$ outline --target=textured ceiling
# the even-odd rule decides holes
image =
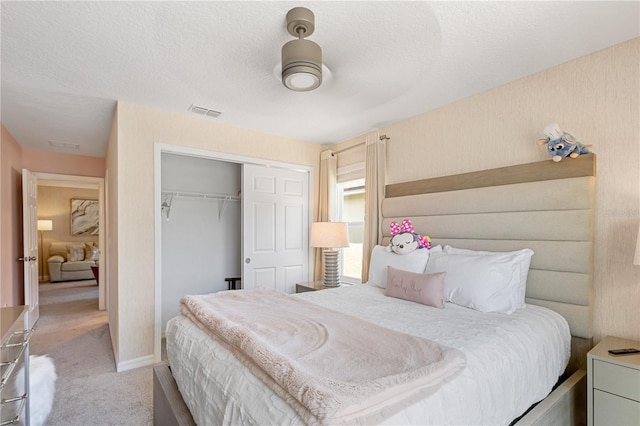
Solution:
[[[183,2],[95,1],[71,2],[1,1],[1,121],[23,147],[104,157],[116,100],[139,103],[186,114],[191,103],[223,112],[216,121],[320,143],[334,143],[452,102],[607,47],[640,36],[640,2],[582,1],[550,2],[431,2],[415,1],[275,2],[267,1]],[[316,31],[310,38],[323,48],[323,61],[330,74],[319,89],[302,94],[284,89],[277,75],[281,46],[292,38],[285,29],[285,16],[289,8],[307,6],[316,14]],[[79,149],[53,148],[48,140],[81,145]]]

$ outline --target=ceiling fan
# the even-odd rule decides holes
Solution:
[[[282,82],[284,86],[293,91],[306,92],[318,88],[322,83],[322,50],[317,43],[304,39],[314,33],[315,25],[315,18],[312,11],[303,7],[295,7],[286,14],[287,32],[298,39],[290,41],[283,45],[281,53],[282,61]]]

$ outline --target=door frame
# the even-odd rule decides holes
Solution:
[[[108,281],[106,278],[106,272],[108,265],[108,257],[105,249],[106,221],[105,214],[106,210],[105,199],[105,179],[100,177],[95,177],[36,172],[31,172],[37,177],[39,186],[50,186],[74,188],[89,188],[98,190],[99,212],[99,237],[100,263],[98,285],[99,289],[98,310],[106,310],[107,305],[108,285]]]
[[[226,153],[159,142],[154,142],[154,301],[155,305],[154,314],[154,362],[161,362],[162,314],[162,222],[161,208],[155,208],[161,204],[162,178],[162,163],[161,158],[163,153],[188,156],[241,164],[251,164],[272,167],[276,167],[309,173],[308,187],[309,201],[309,224],[312,224],[313,214],[313,166],[308,166],[253,157]],[[313,251],[309,250],[308,261],[310,276],[313,272]]]

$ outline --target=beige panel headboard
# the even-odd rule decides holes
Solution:
[[[383,244],[387,244],[390,237],[389,223],[407,218],[411,219],[417,233],[429,235],[433,244],[449,244],[455,247],[496,251],[509,251],[528,247],[534,251],[527,283],[527,303],[545,306],[563,315],[569,323],[572,335],[572,360],[568,369],[586,368],[586,352],[592,345],[592,309],[595,182],[595,154],[587,154],[574,159],[567,158],[559,162],[545,161],[464,174],[391,185],[387,185],[381,213],[383,218]]]

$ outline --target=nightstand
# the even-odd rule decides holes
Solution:
[[[300,293],[320,290],[332,288],[337,288],[335,287],[326,287],[323,285],[323,281],[313,281],[311,282],[301,283],[297,283],[296,286],[296,293]]]
[[[633,348],[640,349],[640,342],[636,341],[608,336],[604,339],[588,353],[587,358],[588,365],[587,396],[587,413],[588,425],[640,425],[640,354],[618,355],[612,355],[608,353],[608,349]]]

